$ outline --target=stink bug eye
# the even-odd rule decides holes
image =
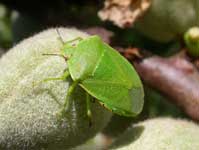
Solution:
[[[60,37],[63,43],[63,47],[61,50],[59,55],[61,55],[67,58],[68,69],[65,71],[63,76],[56,79],[61,80],[66,80],[69,76],[72,78],[73,82],[68,90],[66,95],[65,102],[62,108],[61,113],[62,115],[66,111],[69,103],[70,97],[74,89],[78,85],[84,89],[87,94],[87,113],[89,118],[91,117],[90,104],[89,105],[91,97],[95,98],[98,101],[105,107],[110,110],[119,115],[131,117],[131,116],[135,116],[141,112],[143,106],[143,102],[144,96],[143,87],[140,79],[138,75],[132,65],[122,56],[118,52],[102,41],[99,36],[95,35],[96,36],[91,36],[85,39],[79,38],[79,37],[66,42]],[[69,45],[74,42],[78,42],[75,46]],[[47,81],[54,80],[56,78],[51,78]],[[61,36],[58,30],[56,30],[59,36]]]

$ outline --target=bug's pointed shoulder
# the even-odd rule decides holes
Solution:
[[[96,35],[91,35],[93,36],[89,36],[87,39],[87,40],[92,41],[98,42],[102,42],[102,40],[100,36]]]

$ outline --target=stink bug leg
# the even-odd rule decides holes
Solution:
[[[92,122],[92,114],[90,104],[90,96],[87,92],[86,94],[86,100],[87,112],[87,116],[89,121],[89,125],[91,128]]]
[[[72,83],[69,88],[67,92],[67,93],[64,103],[60,112],[59,115],[61,118],[65,116],[66,111],[68,110],[70,102],[70,98],[73,92],[77,85],[78,85],[79,81],[76,81],[72,82]]]
[[[61,77],[49,78],[47,78],[41,81],[42,82],[46,82],[56,80],[63,80],[63,81],[67,79],[68,78],[70,74],[68,70],[67,69]]]
[[[64,58],[65,61],[67,61],[67,57],[61,54],[54,54],[50,53],[52,54],[42,54],[42,55],[55,56],[61,57]]]
[[[64,44],[68,44],[72,43],[76,41],[80,41],[84,39],[80,37],[78,37],[73,39],[66,42],[65,43],[58,29],[56,27],[56,31],[59,37],[59,40]]]
[[[35,86],[41,83],[46,82],[52,81],[61,80],[65,81],[69,76],[70,74],[68,70],[66,70],[63,75],[59,77],[47,78],[44,79],[36,83],[33,82],[33,86]],[[59,101],[55,101],[61,106],[62,105]]]
[[[69,44],[74,42],[83,40],[84,39],[80,37],[76,37],[78,38],[75,38],[64,43],[65,44]]]

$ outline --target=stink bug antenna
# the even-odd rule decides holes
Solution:
[[[46,56],[44,55],[49,56],[57,56],[61,57],[65,59],[65,61],[67,61],[67,57],[61,54],[55,54],[51,53],[47,54],[49,53],[45,53],[41,55],[43,55]]]
[[[59,37],[58,39],[64,44],[65,43],[57,27],[56,30],[56,31]]]

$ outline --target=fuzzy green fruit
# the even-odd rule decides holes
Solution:
[[[199,148],[199,126],[191,122],[190,122],[183,120],[179,120],[168,118],[161,118],[157,119],[153,119],[139,123],[139,124],[135,125],[131,128],[130,128],[114,142],[111,149],[118,150],[198,150]]]
[[[185,43],[188,49],[187,48],[187,52],[192,56],[195,57],[199,57],[199,27],[192,27],[194,28],[190,28],[185,34],[184,37]]]
[[[56,101],[63,103],[70,81],[51,81],[47,83],[41,83],[34,87],[33,86],[33,82],[38,82],[47,77],[55,77],[60,76],[67,67],[65,62],[61,57],[45,56],[41,55],[44,53],[59,53],[60,48],[63,46],[55,29],[50,29],[23,41],[13,48],[0,59],[0,95],[1,99],[0,112],[0,149],[6,150],[19,149],[43,149],[53,150],[64,149],[81,144],[92,137],[106,125],[110,118],[111,114],[97,103],[91,103],[91,109],[93,114],[91,127],[90,128],[86,112],[86,107],[85,92],[80,88],[76,89],[72,97],[73,100],[66,117],[61,124],[56,113],[60,111],[60,106]],[[65,41],[79,37],[87,37],[88,35],[74,29],[69,29],[59,28],[59,31],[62,37]]]
[[[190,27],[199,25],[199,1],[197,0],[152,0],[152,4],[151,6],[144,16],[138,21],[136,25],[135,25],[138,30],[148,37],[159,42],[168,42],[175,39],[179,37],[182,37],[184,32],[190,28]]]

